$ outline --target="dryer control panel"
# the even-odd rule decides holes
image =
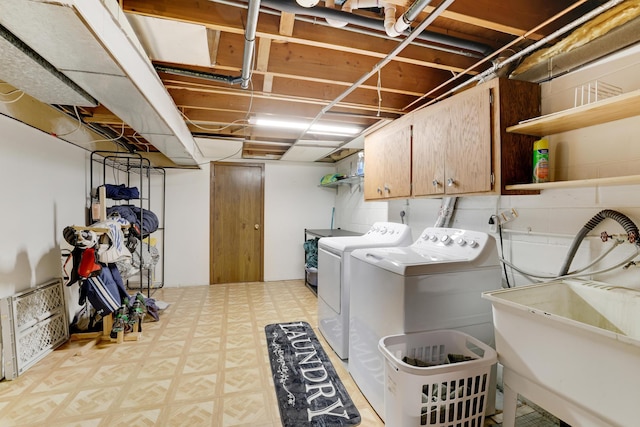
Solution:
[[[367,232],[365,236],[374,238],[378,239],[386,239],[386,241],[392,242],[399,239],[400,236],[404,237],[410,233],[410,229],[407,224],[403,224],[390,222],[375,222],[372,226]]]

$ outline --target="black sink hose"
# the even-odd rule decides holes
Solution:
[[[560,276],[564,276],[568,273],[571,263],[584,237],[598,225],[602,221],[607,218],[617,221],[625,230],[627,234],[629,242],[640,246],[640,241],[638,240],[639,232],[637,227],[632,220],[625,215],[614,210],[607,210],[609,209],[601,211],[588,221],[577,234],[574,239],[568,253],[560,272]]]

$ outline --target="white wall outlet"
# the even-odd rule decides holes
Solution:
[[[510,210],[506,210],[501,212],[497,217],[498,218],[497,223],[498,225],[502,225],[511,221],[518,217],[518,214],[515,208],[511,208]]]

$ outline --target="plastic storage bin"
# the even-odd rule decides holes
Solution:
[[[315,267],[305,267],[305,268],[307,275],[306,279],[308,284],[312,286],[317,287],[317,279],[318,269]]]
[[[379,348],[385,359],[385,425],[396,427],[430,426],[451,427],[457,426],[482,427],[484,420],[491,368],[497,361],[497,354],[495,350],[473,337],[457,330],[439,330],[435,331],[386,336],[379,341]],[[418,367],[403,361],[405,357],[421,361],[433,366]],[[464,361],[452,363],[447,360],[470,359]]]

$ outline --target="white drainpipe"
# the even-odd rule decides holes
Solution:
[[[331,26],[337,28],[341,28],[345,27],[348,23],[349,22],[326,18],[325,17],[326,22]],[[332,8],[334,8],[335,4],[335,0],[325,0],[325,7]]]
[[[379,0],[347,0],[343,5],[341,10],[349,13],[356,9],[377,7],[384,8],[385,17],[384,22],[384,27],[388,36],[393,37],[397,37],[404,33],[404,31],[410,27],[410,23],[415,19],[415,16],[408,18],[407,16],[413,9],[413,16],[416,10],[420,12],[431,0],[419,0],[414,3],[400,20],[396,20],[396,6]],[[340,28],[346,26],[349,22],[325,18],[327,23],[333,27]],[[325,7],[334,8],[335,4],[335,0],[325,0]],[[416,5],[418,9],[415,9]]]

